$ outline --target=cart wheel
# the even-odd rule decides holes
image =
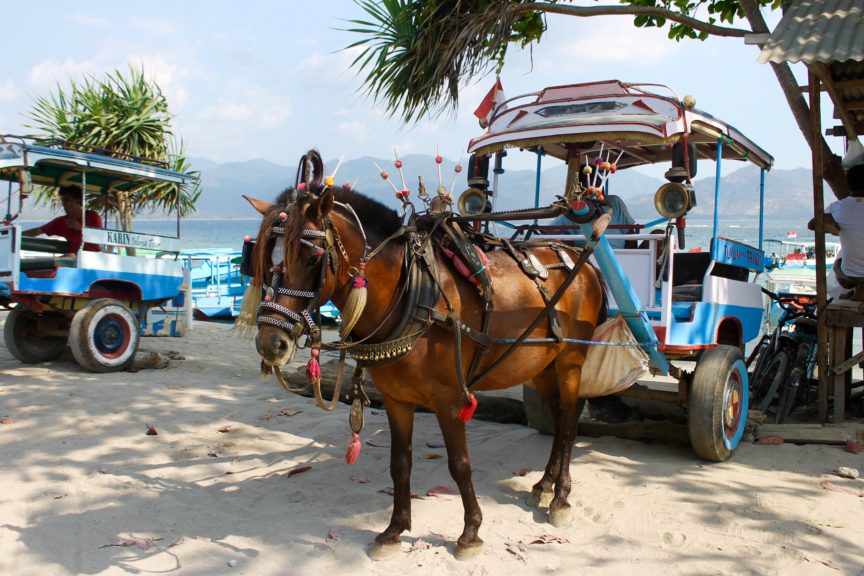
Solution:
[[[5,322],[4,331],[4,338],[6,346],[12,355],[21,362],[32,364],[49,361],[59,358],[65,350],[67,345],[66,338],[59,336],[49,336],[41,335],[39,326],[40,318],[36,313],[15,308],[9,312]],[[63,319],[62,315],[56,314],[46,314],[42,317],[49,319],[52,323],[61,324]]]
[[[547,435],[554,435],[555,427],[552,411],[537,390],[529,386],[525,385],[523,388],[523,404],[528,425],[533,428],[539,433]],[[581,415],[586,403],[586,399],[580,398],[577,404],[577,412]]]
[[[92,302],[75,314],[70,329],[69,344],[74,357],[80,366],[92,372],[109,372],[123,370],[131,364],[138,346],[139,338],[138,324],[135,317],[130,309],[116,300],[108,299],[100,299]]]
[[[728,460],[740,441],[745,426],[748,406],[748,379],[745,365],[740,350],[735,347],[722,345],[715,349],[707,350],[698,361],[693,378],[688,406],[688,423],[691,445],[699,457],[718,462]]]

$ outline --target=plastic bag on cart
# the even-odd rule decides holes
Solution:
[[[596,342],[606,342],[625,345],[594,345],[590,346],[582,372],[580,391],[580,397],[591,398],[613,394],[632,386],[648,368],[648,355],[638,344],[622,316],[619,313],[596,328],[592,340]]]

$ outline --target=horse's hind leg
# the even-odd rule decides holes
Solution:
[[[415,405],[402,403],[385,396],[385,404],[391,435],[391,456],[390,471],[394,487],[393,510],[390,523],[384,531],[376,537],[370,555],[374,559],[380,559],[399,551],[401,547],[400,536],[402,532],[411,528],[410,478],[412,465],[412,440]]]
[[[542,477],[532,488],[531,492],[526,501],[527,505],[533,507],[544,507],[549,505],[553,496],[553,487],[561,466],[560,451],[555,449],[554,445]],[[555,429],[558,430],[559,412],[559,400],[557,375],[552,365],[532,379],[533,385],[542,398],[549,406],[555,422]]]
[[[558,372],[560,403],[553,446],[553,453],[550,459],[550,466],[557,457],[557,467],[555,479],[554,495],[549,505],[549,521],[554,526],[563,526],[569,523],[571,515],[570,505],[568,500],[571,489],[570,464],[572,449],[576,434],[579,415],[578,411],[581,406],[578,396],[581,378],[581,367],[584,361],[584,350],[578,362],[568,362],[559,356]]]
[[[457,541],[456,558],[462,560],[478,555],[482,549],[483,541],[478,534],[479,528],[482,522],[482,514],[473,488],[471,467],[465,431],[465,423],[458,418],[457,411],[450,406],[434,410],[442,432],[447,450],[449,470],[458,487],[462,500],[464,512],[464,527],[463,532]]]

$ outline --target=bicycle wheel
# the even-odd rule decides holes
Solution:
[[[771,345],[771,335],[764,334],[757,345],[753,349],[745,362],[750,379],[752,380],[754,376],[763,366],[770,353]]]
[[[805,384],[806,376],[804,367],[798,366],[791,370],[786,384],[781,392],[778,400],[777,409],[775,416],[775,423],[780,424],[784,422],[796,405],[799,392]]]
[[[785,351],[781,350],[771,357],[770,361],[765,364],[765,368],[755,375],[753,384],[751,388],[750,401],[751,408],[758,411],[767,412],[774,402],[778,392],[781,382],[785,380],[787,370],[789,363],[788,356]]]

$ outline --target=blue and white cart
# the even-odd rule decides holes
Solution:
[[[68,346],[77,362],[85,369],[98,372],[122,370],[132,362],[142,332],[148,329],[146,325],[149,310],[179,296],[183,277],[182,264],[177,257],[180,251],[180,219],[178,214],[176,237],[143,234],[107,228],[82,228],[83,242],[101,245],[99,252],[80,250],[69,258],[64,240],[22,237],[22,227],[18,219],[33,186],[56,187],[75,184],[86,190],[84,207],[86,211],[86,197],[138,191],[149,186],[166,185],[180,193],[182,187],[195,185],[195,177],[169,170],[161,163],[84,152],[59,145],[39,145],[28,138],[0,137],[0,179],[6,189],[5,217],[0,225],[0,307],[10,310],[5,322],[4,337],[6,346],[15,357],[24,363],[39,363],[59,358]],[[134,248],[147,255],[136,256]]]
[[[536,154],[537,179],[533,197],[535,207],[541,200],[540,170],[545,157],[557,158],[567,163],[567,185],[557,193],[569,203],[576,233],[591,223],[578,224],[587,194],[595,198],[614,193],[615,172],[639,165],[667,164],[666,183],[655,193],[656,220],[620,231],[611,239],[625,246],[613,249],[604,236],[593,255],[607,279],[614,314],[620,311],[636,339],[649,355],[649,369],[656,375],[671,375],[679,382],[677,391],[648,390],[636,385],[629,393],[670,400],[686,407],[691,443],[699,456],[716,461],[727,460],[741,439],[747,415],[748,377],[743,358],[744,345],[758,336],[762,325],[763,303],[758,277],[763,271],[762,228],[764,177],[774,159],[733,127],[695,108],[692,97],[679,98],[672,90],[659,86],[608,81],[552,87],[505,101],[494,110],[485,133],[470,142],[469,183],[478,184],[493,206],[497,195],[515,193],[507,188],[503,157],[515,150]],[[749,162],[761,170],[752,207],[759,206],[759,240],[756,246],[719,235],[718,207],[725,205],[720,189],[721,162],[727,160]],[[687,212],[696,204],[692,183],[699,159],[716,161],[716,186],[714,193],[713,235],[709,252],[690,252],[683,250]],[[542,221],[516,229],[518,233],[573,240],[572,232],[551,226],[552,222]],[[492,164],[492,182],[475,167]],[[483,205],[473,187],[473,205]],[[745,206],[726,213],[743,214]],[[496,233],[514,233],[499,226]],[[471,198],[459,207],[472,205]]]

